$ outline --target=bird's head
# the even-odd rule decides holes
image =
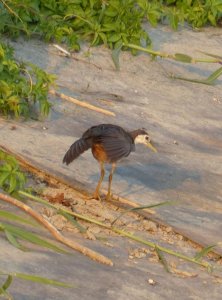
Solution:
[[[146,131],[145,129],[138,129],[137,131],[137,135],[136,135],[134,140],[135,144],[141,143],[142,144],[143,144],[152,150],[152,151],[157,152],[157,150],[151,142],[150,136],[149,135]]]

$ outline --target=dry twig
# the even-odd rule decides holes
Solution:
[[[98,262],[111,266],[114,265],[112,261],[106,257],[92,250],[62,236],[56,228],[39,214],[30,207],[29,206],[14,198],[5,194],[1,193],[0,194],[0,199],[17,207],[21,209],[30,215],[41,224],[52,234],[54,238],[60,242],[81,253],[85,255]]]
[[[58,92],[54,90],[50,90],[49,92],[50,94],[55,96],[60,97],[60,98],[73,103],[80,106],[93,110],[97,112],[102,113],[106,115],[115,116],[115,113],[112,112],[105,109],[100,108],[98,107],[85,102],[66,95],[62,93],[58,93]]]

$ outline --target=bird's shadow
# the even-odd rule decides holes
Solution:
[[[117,166],[113,178],[113,188],[121,180],[127,181],[127,190],[127,194],[137,190],[141,192],[141,190],[147,188],[155,191],[159,191],[171,189],[174,189],[182,185],[184,181],[188,179],[195,182],[200,182],[201,177],[200,173],[196,170],[188,169],[181,167],[181,165],[172,164],[164,162],[149,162],[141,164],[133,164],[133,163],[122,166],[121,164]],[[106,182],[110,167],[106,166],[106,176],[103,182]],[[93,181],[98,179],[98,174],[92,175]],[[126,191],[123,191],[124,194]]]

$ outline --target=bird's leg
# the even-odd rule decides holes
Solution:
[[[105,162],[100,162],[101,173],[100,178],[97,185],[96,189],[93,195],[93,198],[96,199],[101,200],[100,197],[99,193],[101,184],[103,180],[105,174],[104,163]]]
[[[113,175],[114,171],[115,171],[116,165],[117,164],[113,163],[112,166],[109,177],[108,194],[107,192],[106,200],[109,200],[111,195],[111,187]]]

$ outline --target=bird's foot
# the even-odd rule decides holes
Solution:
[[[89,197],[89,200],[95,199],[96,200],[100,200],[98,201],[102,202],[102,198],[100,197],[99,193],[94,193],[93,195]]]
[[[112,194],[111,193],[107,193],[106,197],[106,201],[108,201],[112,199]]]

